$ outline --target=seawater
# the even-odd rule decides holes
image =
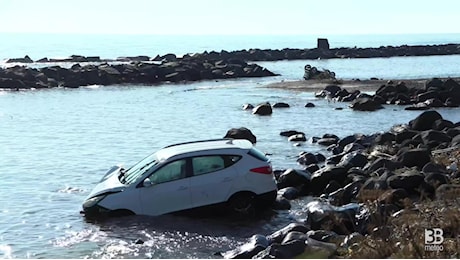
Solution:
[[[309,142],[297,147],[279,135],[280,131],[293,129],[305,132],[308,137],[332,133],[342,137],[355,133],[370,134],[387,130],[395,124],[405,123],[419,115],[419,111],[404,111],[402,107],[390,106],[376,112],[358,112],[347,109],[345,103],[331,103],[315,99],[313,93],[264,88],[266,84],[281,80],[295,80],[301,78],[305,62],[330,69],[346,78],[365,78],[373,76],[385,78],[426,78],[448,72],[449,76],[458,76],[459,56],[406,57],[379,59],[359,59],[267,62],[261,64],[282,75],[272,78],[207,81],[184,84],[164,84],[156,86],[90,86],[77,89],[55,89],[35,91],[0,92],[0,168],[2,189],[0,189],[0,257],[11,258],[219,258],[214,253],[234,248],[256,233],[268,234],[293,221],[301,221],[305,216],[302,210],[305,200],[293,201],[293,209],[255,220],[238,222],[204,218],[199,219],[174,216],[152,217],[137,216],[99,223],[86,222],[79,213],[82,201],[109,167],[120,162],[128,166],[167,144],[191,140],[223,137],[229,128],[245,126],[252,130],[257,137],[257,148],[270,154],[275,169],[298,167],[294,158],[302,151],[321,152],[328,155],[325,149]],[[100,55],[108,58],[126,55],[144,55],[154,42],[132,40],[131,36],[110,36],[124,44],[113,41],[104,48],[102,44],[104,37],[94,37],[92,42],[78,41],[78,35],[61,40],[60,46],[53,48],[55,55]],[[292,108],[275,110],[272,116],[259,117],[241,109],[244,103],[284,101],[290,104]],[[51,48],[46,43],[37,48],[19,50],[19,46],[33,46],[30,42],[19,45],[0,44],[4,56],[10,57],[23,56],[25,51],[33,50],[37,57],[52,56]],[[273,48],[296,47],[297,38],[272,37],[263,42]],[[460,121],[459,109],[437,109],[445,118],[455,122]],[[190,52],[185,46],[169,49],[165,41],[155,42],[163,52]],[[207,37],[195,41],[208,50],[219,50],[222,45],[213,44]],[[433,43],[433,38],[418,36],[417,43]],[[241,38],[233,39],[235,50],[245,44]],[[356,39],[343,37],[339,41],[350,45],[355,44]],[[317,106],[312,109],[303,108],[307,102],[314,102]],[[368,42],[363,41],[362,46],[376,44],[378,38]],[[256,43],[258,38],[245,37],[247,42]],[[91,53],[79,52],[90,47]],[[144,244],[135,244],[136,239],[141,239]],[[433,65],[442,64],[442,68]]]

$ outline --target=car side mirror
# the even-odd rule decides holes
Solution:
[[[154,185],[154,183],[149,179],[151,178],[146,178],[143,182],[143,187],[150,187]]]

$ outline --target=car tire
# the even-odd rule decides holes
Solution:
[[[231,212],[237,215],[241,216],[245,216],[252,215],[255,213],[254,199],[254,194],[247,192],[243,193],[238,193],[234,195],[230,198],[228,202],[228,206]]]

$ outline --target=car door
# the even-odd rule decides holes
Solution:
[[[147,187],[143,186],[139,188],[140,199],[144,215],[159,215],[178,211],[190,208],[192,207],[190,189],[190,178],[187,178],[186,168],[186,159],[182,159],[167,163],[154,171],[148,178],[152,185]]]
[[[233,165],[241,156],[225,155],[208,155],[206,156],[191,157],[193,172],[192,170],[193,175],[190,179],[190,183],[192,203],[194,207],[198,207],[208,205],[224,202],[226,201],[232,189],[233,183],[237,178],[237,173],[234,167],[229,167]]]

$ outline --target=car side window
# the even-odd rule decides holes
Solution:
[[[153,173],[150,177],[150,179],[153,183],[157,184],[171,181],[181,179],[186,177],[186,160],[178,160],[169,163]]]
[[[204,174],[221,170],[230,166],[237,162],[242,156],[228,155],[212,155],[210,156],[201,156],[192,158],[193,171],[193,175],[195,176]]]

